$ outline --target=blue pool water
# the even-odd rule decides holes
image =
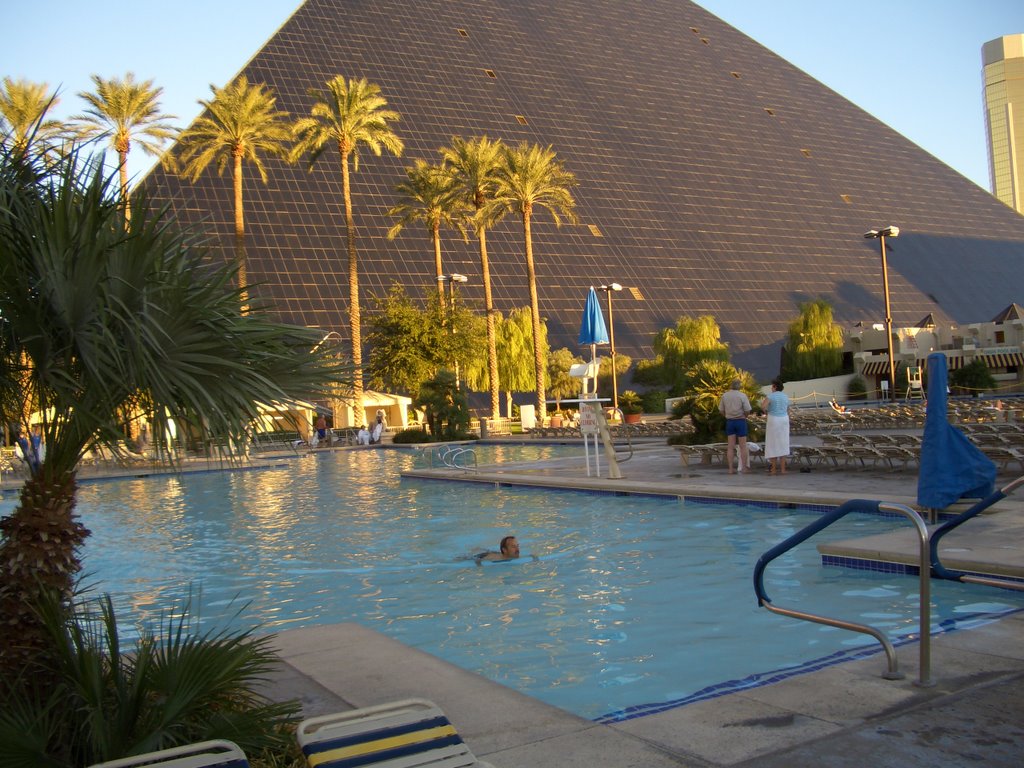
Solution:
[[[82,555],[90,582],[111,593],[124,614],[141,621],[155,617],[173,599],[201,589],[203,621],[280,629],[352,620],[586,718],[597,718],[637,707],[646,712],[694,699],[725,683],[745,685],[761,676],[878,646],[869,638],[773,615],[757,607],[750,579],[758,555],[813,519],[814,512],[627,496],[510,488],[400,479],[397,473],[418,461],[410,452],[350,451],[294,459],[285,468],[82,484],[78,511],[92,532]],[[815,547],[819,536],[775,562],[767,572],[767,590],[776,603],[870,623],[897,637],[917,632],[917,578],[821,567]],[[1020,595],[937,581],[933,586],[934,622],[964,621],[1020,607]],[[496,544],[508,532],[519,536],[524,559],[481,566],[459,558]],[[900,522],[853,515],[824,536],[842,539],[891,529]],[[538,448],[525,458],[520,450],[492,447],[479,461],[544,457],[550,449]],[[15,501],[7,497],[0,512],[8,511]]]

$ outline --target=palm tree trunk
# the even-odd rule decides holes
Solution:
[[[131,216],[130,208],[129,189],[128,171],[127,167],[128,151],[119,152],[119,173],[121,198],[124,211],[125,229],[129,228]]]
[[[74,471],[55,477],[48,475],[44,464],[43,472],[28,479],[22,487],[18,506],[11,515],[0,520],[0,622],[3,640],[0,644],[0,691],[20,677],[22,683],[33,683],[34,667],[46,664],[49,647],[41,619],[36,610],[41,604],[40,597],[50,591],[64,598],[71,593],[75,575],[81,567],[76,552],[90,532],[74,517],[76,476]]]
[[[440,221],[436,220],[431,223],[431,231],[435,260],[435,268],[437,279],[438,294],[443,306],[445,293],[444,282],[440,279],[443,275],[442,270],[442,257],[440,235]]]
[[[235,256],[240,293],[241,309],[243,313],[247,313],[249,300],[248,293],[247,262],[245,248],[245,235],[243,201],[242,155],[240,151],[235,151],[233,161],[234,212],[235,240]]]
[[[361,338],[361,324],[359,294],[359,274],[355,234],[355,225],[352,209],[349,166],[348,161],[350,152],[345,151],[342,146],[341,157],[344,207],[345,211],[348,264],[349,298],[349,319],[352,350],[353,374],[353,392],[356,426],[362,424],[365,418],[363,402],[363,380]]]
[[[478,230],[482,278],[485,296],[485,313],[488,350],[488,365],[491,412],[492,418],[496,419],[500,418],[499,381],[495,321],[492,292],[486,243],[486,229],[481,226]]]
[[[544,359],[541,338],[541,326],[535,268],[532,245],[531,216],[531,211],[530,207],[524,207],[522,215],[523,220],[525,247],[533,332],[534,359],[537,412],[537,418],[542,420],[546,414],[546,397],[544,381]]]

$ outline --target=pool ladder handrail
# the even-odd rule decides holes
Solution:
[[[917,685],[927,687],[933,685],[930,672],[930,575],[928,566],[929,536],[926,524],[916,511],[905,505],[860,499],[849,500],[832,512],[826,514],[761,555],[756,564],[753,575],[754,587],[759,605],[774,613],[838,628],[870,635],[879,641],[886,653],[888,667],[882,677],[886,679],[901,679],[905,676],[899,671],[897,655],[891,642],[883,631],[873,626],[781,607],[773,605],[764,588],[764,571],[770,562],[852,512],[895,512],[908,518],[916,529],[919,539],[919,603],[920,617],[919,634],[920,670]]]
[[[930,565],[933,573],[937,578],[1019,591],[1024,591],[1024,583],[987,576],[975,575],[946,568],[939,559],[938,544],[942,537],[1011,493],[1024,483],[1024,475],[1011,482],[987,497],[979,501],[967,510],[931,531],[930,542]]]
[[[431,468],[435,467],[434,461],[436,457],[443,467],[454,469],[460,469],[468,471],[471,468],[460,462],[461,457],[468,456],[472,458],[472,471],[478,471],[477,457],[473,447],[464,445],[459,445],[447,444],[431,450],[430,455]]]

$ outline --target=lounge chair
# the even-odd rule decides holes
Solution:
[[[235,743],[225,740],[212,740],[138,755],[93,765],[89,768],[132,768],[150,765],[154,768],[249,768],[249,763],[243,751]]]
[[[432,702],[421,699],[409,699],[391,703],[307,719],[298,725],[297,740],[311,768],[348,768],[356,766],[372,766],[376,768],[413,768],[417,766],[429,766],[433,768],[493,767],[477,760],[440,708]]]

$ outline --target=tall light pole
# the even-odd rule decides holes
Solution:
[[[892,321],[890,305],[889,287],[885,241],[886,237],[897,238],[900,232],[898,227],[891,225],[883,228],[873,229],[863,234],[865,239],[878,239],[880,243],[884,298],[885,318],[885,330],[887,338],[889,362],[890,398],[895,398],[896,388],[896,366],[892,336]]]
[[[613,389],[613,413],[618,413],[617,384],[616,359],[614,335],[613,308],[612,296],[614,292],[622,291],[623,286],[617,283],[614,282],[599,286],[598,290],[604,291],[607,295],[608,311],[608,323],[612,379]]]
[[[458,273],[453,273],[446,275],[437,275],[437,281],[442,287],[442,298],[444,293],[443,285],[447,283],[449,291],[449,332],[454,333],[453,325],[455,305],[454,284],[457,283],[463,284],[468,282],[468,276]],[[455,363],[456,389],[459,389],[459,380],[460,374],[458,361],[456,358]]]

